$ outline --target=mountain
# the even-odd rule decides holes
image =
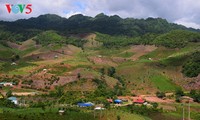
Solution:
[[[99,32],[104,34],[115,35],[122,35],[134,37],[140,36],[148,33],[152,33],[159,34],[166,33],[172,30],[184,30],[197,31],[199,30],[191,29],[187,28],[181,25],[173,24],[175,23],[170,23],[166,20],[161,18],[153,18],[141,19],[127,18],[123,19],[116,15],[110,16],[106,15],[102,13],[97,15],[93,18],[93,17],[84,16],[80,14],[74,15],[67,19],[68,18],[63,18],[57,15],[53,14],[40,15],[38,18],[23,19],[12,22],[8,22],[2,21],[0,22],[0,26],[4,32],[6,32],[12,36],[14,37],[9,39],[11,40],[24,41],[31,37],[33,37],[43,31],[49,30],[53,30],[58,31],[64,35],[68,36],[66,35],[77,33]],[[0,39],[5,39],[4,35],[0,34]]]

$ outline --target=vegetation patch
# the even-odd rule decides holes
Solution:
[[[195,77],[199,75],[200,73],[200,51],[193,53],[189,60],[183,65],[183,70],[182,71],[184,74],[185,75],[188,77]]]
[[[163,92],[171,91],[175,91],[178,87],[169,80],[169,79],[162,75],[155,75],[150,78],[152,83],[156,86],[154,87],[158,87],[156,88]]]
[[[88,42],[85,40],[80,39],[72,37],[67,37],[59,35],[57,32],[53,31],[47,31],[45,32],[44,32],[36,36],[34,39],[36,42],[36,44],[40,44],[44,46],[46,46],[50,44],[60,44],[58,45],[67,44],[71,44],[79,47],[83,47],[84,43]]]
[[[120,53],[118,56],[118,57],[129,58],[135,54],[132,52],[122,52],[124,53]]]

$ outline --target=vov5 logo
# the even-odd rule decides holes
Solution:
[[[32,5],[33,4],[26,4],[28,5],[24,4],[15,4],[17,5],[9,4],[4,5],[6,6],[8,13],[12,13],[11,12],[15,14],[20,13],[30,14],[32,11],[32,7],[31,9]]]

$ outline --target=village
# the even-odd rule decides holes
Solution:
[[[165,93],[164,97],[162,97],[154,95],[148,95],[130,96],[118,96],[114,99],[108,98],[110,99],[106,99],[107,103],[109,103],[111,107],[115,108],[116,107],[122,107],[132,105],[134,105],[132,104],[140,106],[142,105],[146,106],[150,108],[152,107],[161,108],[165,111],[176,111],[176,107],[174,105],[177,101],[173,98],[174,94],[175,93]],[[22,107],[26,107],[31,106],[28,104],[29,102],[22,99],[24,97],[33,96],[35,97],[40,96],[41,93],[35,92],[11,92],[9,96],[6,94],[9,94],[4,92],[1,90],[5,87],[14,88],[16,87],[15,84],[14,84],[10,82],[1,82],[0,85],[1,85],[0,89],[0,93],[4,93],[2,94],[0,94],[0,99],[6,98],[17,106]],[[95,110],[104,110],[106,109],[104,104],[102,103],[97,103],[89,101],[84,101],[86,102],[79,102],[76,104],[71,105],[67,103],[65,104],[56,104],[56,106],[65,107],[69,106],[74,107],[79,107],[84,108],[91,107]],[[178,101],[178,103],[189,104],[195,103],[193,98],[192,98],[188,96],[181,96],[180,101]],[[62,113],[65,111],[63,110],[59,111]]]

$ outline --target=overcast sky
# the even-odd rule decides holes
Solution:
[[[164,18],[171,22],[172,22],[184,25],[188,27],[199,28],[200,30],[200,0],[0,0],[0,20],[12,21],[14,20],[33,17],[36,17],[40,15],[49,13],[53,14],[57,14],[63,17],[69,17],[75,14],[82,14],[93,17],[98,14],[103,12],[108,15],[112,15],[117,14],[123,18],[130,17],[136,18],[159,17]],[[16,4],[21,3],[26,4],[30,3],[32,6],[33,12],[28,15],[19,13],[17,14],[11,13],[9,15],[5,6],[6,3]]]

